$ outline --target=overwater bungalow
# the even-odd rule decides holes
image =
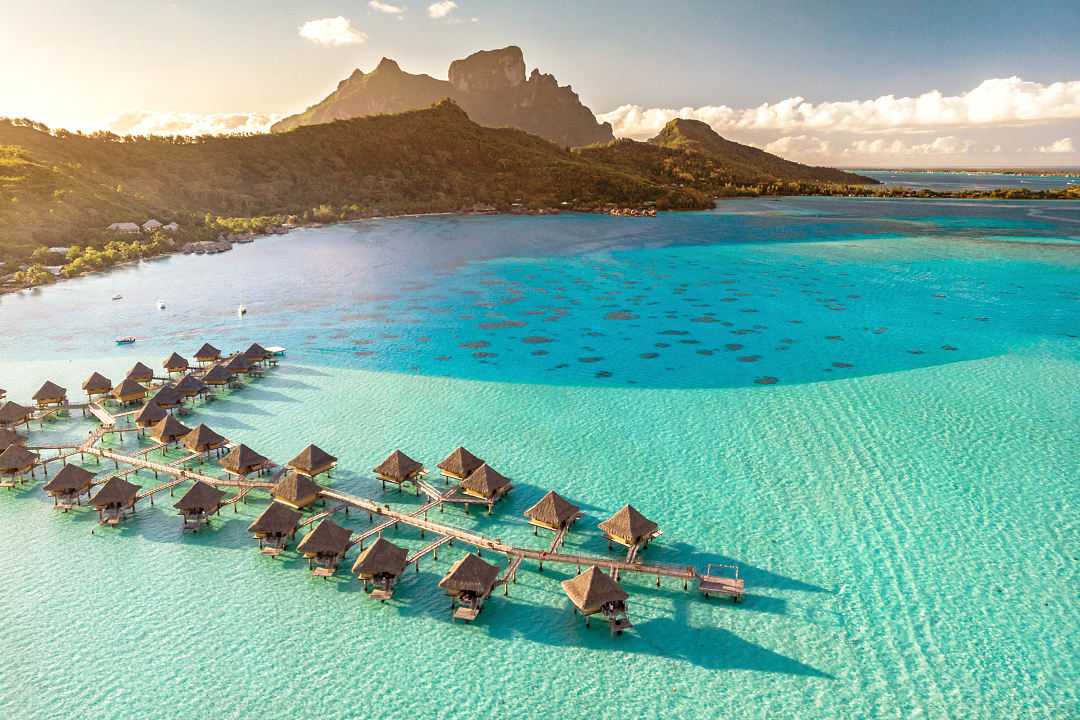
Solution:
[[[134,417],[134,423],[137,427],[145,429],[150,428],[155,425],[168,416],[168,412],[153,401],[147,401]]]
[[[167,373],[183,373],[187,371],[189,367],[189,361],[175,352],[172,352],[163,362],[163,367]]]
[[[405,570],[408,553],[407,549],[400,547],[385,539],[380,537],[360,554],[352,568],[353,572],[364,582],[365,591],[370,591],[372,598],[384,602],[392,597],[394,587],[398,578]]]
[[[140,487],[116,476],[108,479],[105,483],[91,499],[90,504],[96,508],[99,514],[99,522],[104,525],[117,525],[124,520],[129,510],[134,513],[135,504]]]
[[[272,353],[257,343],[252,343],[242,354],[254,363],[261,363],[269,360],[272,355]]]
[[[33,415],[33,408],[23,406],[13,401],[6,401],[0,408],[0,427],[12,429],[20,425],[28,425]]]
[[[202,527],[209,524],[209,515],[219,512],[226,493],[205,482],[197,481],[174,506],[183,517],[183,531],[197,531]]]
[[[253,361],[243,354],[237,354],[232,356],[225,365],[226,370],[230,371],[233,375],[243,374],[247,374],[251,372],[254,365]]]
[[[207,372],[203,377],[203,381],[207,386],[214,387],[220,387],[228,385],[233,381],[236,373],[230,372],[224,365],[216,365]]]
[[[307,557],[314,575],[325,578],[333,575],[344,556],[350,546],[351,531],[339,525],[328,518],[321,521],[316,528],[306,535],[297,546],[297,550]]]
[[[609,549],[613,541],[627,547],[631,547],[636,545],[647,546],[652,539],[660,535],[658,525],[644,516],[631,505],[626,505],[607,520],[599,524],[600,529],[609,541]]]
[[[50,381],[46,381],[34,394],[32,398],[35,402],[38,408],[42,408],[56,406],[61,406],[67,403],[66,389]]]
[[[260,550],[263,554],[275,557],[285,550],[289,538],[294,536],[301,517],[300,513],[281,502],[272,502],[255,520],[248,529],[259,541]]]
[[[499,572],[499,567],[485,561],[476,554],[470,554],[453,564],[448,572],[439,583],[439,587],[443,588],[452,599],[451,607],[453,619],[461,619],[468,622],[476,618],[494,589]]]
[[[137,362],[129,371],[126,377],[140,383],[144,384],[151,383],[154,378],[154,374],[153,369],[141,362]]]
[[[274,487],[271,491],[274,500],[297,510],[301,510],[314,504],[319,498],[319,493],[323,488],[306,475],[291,469]]]
[[[575,609],[575,613],[581,613],[585,618],[586,627],[589,625],[589,617],[600,612],[609,623],[610,631],[614,634],[620,634],[623,630],[632,626],[627,615],[626,602],[628,595],[617,582],[594,565],[575,577],[560,583]]]
[[[462,481],[486,463],[463,447],[459,446],[444,459],[437,466],[444,478]]]
[[[16,445],[25,446],[26,440],[25,436],[13,430],[4,428],[0,428],[0,452],[7,449],[10,445]]]
[[[372,470],[382,483],[385,491],[385,483],[390,482],[398,485],[399,489],[407,481],[414,483],[426,473],[424,466],[408,456],[399,449],[393,452],[379,465]]]
[[[65,464],[48,483],[44,485],[43,490],[54,499],[54,507],[67,511],[75,505],[81,505],[81,497],[84,493],[89,497],[95,474],[81,467],[71,464]]]
[[[167,445],[171,445],[178,442],[190,433],[191,429],[178,420],[175,416],[170,414],[153,425],[150,432],[151,436],[158,441]]]
[[[218,463],[228,472],[240,476],[246,476],[253,473],[260,473],[268,469],[272,464],[270,460],[243,444],[235,445]]]
[[[461,482],[462,491],[467,495],[481,499],[487,502],[489,508],[511,489],[512,485],[511,481],[485,463]]]
[[[170,410],[178,408],[182,405],[183,399],[183,395],[170,383],[166,383],[152,396],[149,402],[157,405],[166,410]]]
[[[207,394],[209,389],[204,382],[194,374],[189,373],[185,375],[176,383],[175,390],[185,399],[189,399]]]
[[[221,355],[221,351],[209,343],[205,343],[194,354],[195,361],[201,365],[212,363],[220,359]]]
[[[534,534],[536,534],[536,528],[543,528],[558,532],[572,525],[582,514],[579,507],[575,506],[554,491],[549,491],[541,500],[526,510],[523,514],[534,527]]]
[[[108,378],[97,372],[93,372],[82,385],[82,389],[86,392],[88,399],[92,401],[95,396],[104,396],[110,394],[113,389],[112,381]]]
[[[204,453],[208,455],[211,451],[219,450],[228,444],[228,440],[204,424],[200,424],[183,437],[182,442],[184,447],[193,452]]]
[[[134,379],[128,377],[113,389],[112,393],[114,398],[119,402],[123,404],[127,404],[139,401],[144,399],[148,393],[147,388]]]
[[[5,487],[13,487],[28,473],[32,476],[34,472],[34,468],[38,461],[38,456],[19,444],[10,444],[0,455],[0,476],[7,478],[0,486]]]
[[[294,458],[287,463],[287,467],[291,468],[303,474],[313,478],[324,473],[330,473],[337,464],[337,458],[311,443]]]

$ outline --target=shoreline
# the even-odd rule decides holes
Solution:
[[[111,266],[69,277],[55,276],[52,282],[35,285],[0,285],[0,297],[57,284],[64,281],[111,271],[123,267],[135,266],[140,263],[175,255],[216,255],[231,251],[233,245],[254,243],[257,239],[277,235],[286,235],[295,230],[312,229],[335,225],[345,225],[377,220],[415,219],[433,217],[516,216],[555,216],[565,214],[602,215],[614,217],[652,218],[660,216],[654,208],[649,215],[639,209],[614,207],[609,210],[588,210],[555,208],[457,211],[420,212],[378,215],[323,223],[287,224],[273,226],[268,232],[247,234],[243,241],[229,240],[229,249],[215,252],[185,252],[183,248],[194,243],[185,243],[153,256],[123,261]],[[914,201],[946,199],[988,201],[1057,201],[1066,202],[1080,200],[1080,196],[1074,197],[1044,197],[1045,192],[1006,188],[995,191],[941,191],[922,188],[899,189],[876,185],[868,192],[781,194],[750,193],[715,196],[712,208],[661,211],[666,213],[703,212],[716,209],[726,200],[805,198],[817,197],[851,199],[902,200]],[[1015,190],[1024,194],[1016,197],[1002,197],[993,194],[1007,190]]]

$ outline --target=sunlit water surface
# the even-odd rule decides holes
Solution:
[[[312,440],[341,458],[334,486],[406,507],[419,504],[412,495],[382,494],[368,470],[396,446],[431,465],[463,443],[515,480],[515,490],[490,519],[450,509],[434,517],[521,544],[539,545],[520,513],[553,487],[586,511],[565,549],[607,554],[594,524],[630,501],[665,530],[644,559],[677,563],[738,562],[750,593],[741,605],[701,598],[673,581],[625,578],[635,630],[619,638],[581,624],[558,586],[568,569],[526,565],[509,597],[497,596],[474,625],[453,624],[436,582],[463,550],[458,547],[405,579],[393,604],[373,604],[345,571],[335,581],[312,580],[302,560],[261,558],[244,529],[266,504],[262,499],[223,514],[211,532],[183,536],[167,495],[119,531],[98,531],[92,512],[55,513],[40,488],[1,493],[0,649],[11,665],[0,682],[0,715],[7,717],[717,717],[1069,717],[1077,714],[1078,421],[1080,413],[1080,210],[1068,204],[791,199],[726,202],[715,212],[632,219],[571,215],[547,218],[420,218],[301,230],[211,257],[177,256],[0,299],[0,386],[23,402],[48,377],[73,394],[92,369],[117,379],[138,359],[155,366],[173,349],[189,356],[205,340],[230,350],[256,340],[289,348],[281,369],[191,416],[283,463]],[[32,433],[41,443],[83,436],[92,424],[77,417]],[[404,527],[389,537],[414,549],[426,542]],[[138,335],[134,346],[116,347],[115,335]],[[362,529],[368,520],[355,514],[338,520]]]

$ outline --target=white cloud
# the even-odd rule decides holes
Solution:
[[[441,0],[440,2],[436,2],[428,6],[428,13],[429,17],[437,19],[445,17],[455,10],[458,6],[454,0]]]
[[[331,18],[325,18],[308,21],[299,27],[299,36],[325,47],[335,47],[362,43],[366,41],[367,35],[353,27],[350,20],[341,16]]]
[[[368,4],[371,9],[381,13],[395,15],[399,15],[405,12],[405,7],[400,6],[378,0],[370,0]]]
[[[187,135],[255,133],[265,132],[282,116],[253,113],[231,113],[209,114],[134,110],[122,114],[110,122],[106,129],[121,135]]]
[[[764,103],[756,107],[737,109],[725,105],[681,108],[643,108],[637,105],[623,105],[597,118],[611,123],[617,136],[644,139],[655,135],[667,122],[676,117],[702,120],[719,132],[735,130],[812,130],[821,132],[840,131],[859,133],[893,130],[923,130],[949,126],[964,127],[1025,124],[1058,120],[1080,119],[1080,80],[1054,83],[1048,85],[1012,77],[986,80],[977,87],[961,95],[946,96],[936,89],[915,97],[883,96],[875,99],[816,103],[807,102],[803,97],[794,97],[775,103]]]
[[[818,155],[822,156],[827,155],[832,151],[832,145],[829,141],[816,137],[804,135],[784,136],[764,146],[764,151],[784,157],[804,157]]]
[[[1074,144],[1071,138],[1062,138],[1048,145],[1040,146],[1036,150],[1041,153],[1070,153],[1075,152]]]

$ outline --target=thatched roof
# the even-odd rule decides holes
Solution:
[[[304,537],[297,546],[297,550],[304,553],[331,555],[343,554],[347,550],[351,536],[351,531],[337,524],[329,519],[323,519],[318,526]]]
[[[227,443],[227,439],[220,435],[204,424],[200,424],[183,437],[182,443],[188,449],[194,452],[204,452],[207,450],[219,448]]]
[[[155,403],[163,407],[175,406],[182,403],[183,397],[181,393],[171,384],[168,383],[164,385],[151,397],[150,402]]]
[[[216,360],[220,357],[221,351],[215,347],[208,343],[204,343],[194,355],[195,359],[201,361]]]
[[[376,474],[398,482],[410,479],[414,475],[423,469],[422,464],[414,460],[398,449],[392,453],[378,466],[373,470]]]
[[[461,477],[466,477],[483,465],[485,461],[479,458],[463,447],[459,446],[437,465],[439,469],[447,471]]]
[[[214,512],[219,508],[226,493],[205,482],[197,481],[174,506],[181,511],[190,512]]]
[[[33,409],[28,407],[24,407],[13,401],[6,401],[0,408],[0,424],[13,424],[22,422],[32,415]]]
[[[66,389],[51,381],[47,381],[33,394],[32,400],[39,401],[58,400],[66,397]]]
[[[39,458],[36,454],[17,444],[10,444],[0,455],[0,472],[8,474],[20,473],[32,468]]]
[[[168,415],[167,411],[153,401],[148,401],[135,416],[134,421],[137,426],[142,427],[149,427],[158,423]]]
[[[511,485],[511,481],[485,463],[461,482],[461,487],[489,498],[493,497]]]
[[[12,444],[25,445],[26,437],[13,430],[2,428],[0,428],[0,452]]]
[[[284,500],[294,504],[318,494],[323,489],[309,477],[295,471],[289,471],[274,487],[271,494],[274,498]]]
[[[259,361],[270,357],[271,353],[257,343],[252,343],[247,350],[244,351],[243,355],[253,360]]]
[[[227,370],[236,373],[245,372],[252,367],[253,363],[251,359],[242,354],[238,354],[231,357],[225,366]]]
[[[337,462],[337,457],[331,455],[315,445],[311,444],[306,447],[294,458],[288,462],[287,466],[307,475],[314,475],[323,472]]]
[[[449,571],[439,583],[439,587],[454,593],[467,592],[482,594],[489,592],[493,587],[500,571],[498,566],[491,564],[474,554],[469,554],[452,565]]]
[[[262,534],[277,535],[286,535],[294,532],[302,514],[279,502],[272,502],[255,520],[248,528],[249,532]]]
[[[268,464],[270,460],[243,444],[239,444],[232,448],[228,454],[220,460],[220,465],[227,470],[235,474],[242,475],[261,468]]]
[[[136,397],[144,397],[148,391],[145,387],[129,376],[113,389],[113,394],[115,398]]]
[[[525,517],[547,525],[561,528],[576,518],[580,512],[580,508],[567,501],[555,491],[549,491],[542,499],[524,512]]]
[[[154,370],[141,362],[137,362],[128,372],[127,377],[140,382],[144,382],[152,380],[154,376]]]
[[[163,361],[163,368],[169,371],[177,371],[186,370],[189,366],[188,360],[181,356],[177,352],[173,351],[170,356]]]
[[[611,602],[623,602],[628,598],[628,594],[608,575],[594,565],[575,577],[561,583],[562,587],[573,604],[579,609],[585,611],[597,611],[605,604]]]
[[[599,528],[605,532],[618,538],[626,539],[635,542],[650,536],[658,530],[658,525],[644,516],[631,505],[626,505],[607,520],[599,524]]]
[[[212,368],[204,375],[203,380],[207,385],[219,385],[227,383],[233,377],[234,373],[230,372],[226,367],[219,365]]]
[[[385,575],[398,576],[405,570],[408,550],[380,537],[360,554],[353,566],[352,570],[354,574],[368,576]]]
[[[205,392],[207,388],[205,383],[195,375],[190,373],[185,375],[176,383],[175,388],[182,396],[189,398]]]
[[[151,431],[151,436],[158,440],[159,442],[172,443],[182,438],[191,432],[191,429],[178,420],[175,416],[170,414],[155,424]]]
[[[113,476],[109,479],[90,500],[91,504],[96,508],[100,509],[115,505],[124,506],[132,504],[141,488],[121,478]]]
[[[89,488],[95,474],[81,467],[71,464],[65,464],[53,477],[50,481],[42,487],[45,492],[51,494],[64,494],[84,491]]]
[[[112,381],[106,377],[97,372],[93,372],[89,377],[82,385],[82,389],[89,393],[104,393],[112,390]]]

